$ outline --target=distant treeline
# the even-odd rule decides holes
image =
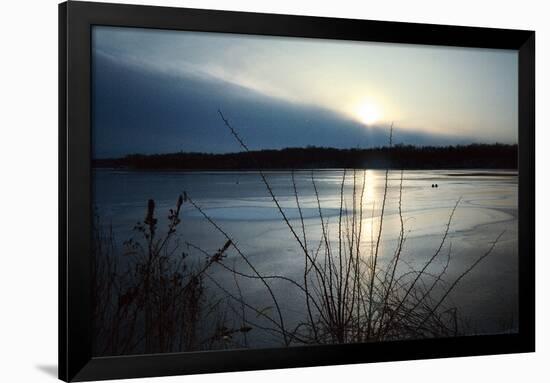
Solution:
[[[278,150],[265,150],[219,154],[181,152],[177,153],[146,155],[134,154],[120,158],[92,160],[95,168],[120,168],[153,170],[158,169],[193,170],[282,169],[367,168],[442,169],[470,169],[474,168],[511,169],[517,168],[517,145],[497,144],[473,144],[443,147],[402,145],[364,149],[341,149],[321,147],[289,148]]]

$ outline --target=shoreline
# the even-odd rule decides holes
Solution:
[[[272,173],[311,172],[311,171],[322,172],[352,170],[378,170],[382,171],[386,170],[399,171],[446,171],[450,172],[463,171],[470,171],[472,172],[463,174],[457,173],[446,173],[445,176],[455,177],[476,176],[518,176],[518,169],[510,168],[430,168],[379,168],[377,167],[363,168],[354,167],[344,168],[271,168],[267,169],[263,168],[252,169],[244,168],[246,169],[208,168],[201,169],[181,168],[145,168],[123,167],[110,167],[94,166],[91,171],[117,171],[153,173],[155,172],[180,173],[223,173],[227,174],[234,173],[256,173],[261,171],[265,173]]]

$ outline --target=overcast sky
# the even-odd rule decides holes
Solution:
[[[396,129],[396,141],[405,143],[442,145],[452,143],[485,142],[517,143],[517,55],[515,51],[289,38],[106,27],[94,27],[92,35],[94,153],[96,157],[115,156],[138,152],[149,153],[179,151],[227,152],[239,149],[226,133],[217,114],[218,107],[229,117],[253,148],[273,148],[310,145],[344,147],[365,147],[383,145],[389,124],[393,122]]]

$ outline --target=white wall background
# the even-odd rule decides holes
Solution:
[[[57,0],[15,0],[0,2],[0,316],[0,382],[30,382],[55,381],[57,359]],[[403,0],[367,1],[274,0],[264,1],[238,0],[138,1],[132,3],[233,10],[434,23],[525,29],[536,29],[537,37],[537,203],[537,354],[496,356],[316,368],[148,379],[139,380],[145,382],[175,382],[210,383],[222,380],[226,383],[325,381],[354,380],[358,381],[455,382],[485,381],[498,382],[540,381],[548,379],[548,363],[550,359],[549,312],[549,268],[546,214],[550,214],[550,205],[546,197],[550,183],[546,175],[546,165],[550,164],[549,111],[550,26],[545,2],[533,0],[510,1],[500,0],[481,1],[477,0]]]

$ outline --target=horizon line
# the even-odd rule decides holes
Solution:
[[[271,148],[251,149],[247,152],[254,152],[272,151],[279,152],[287,150],[295,150],[299,149],[304,150],[311,150],[315,149],[343,151],[372,151],[402,148],[413,148],[417,149],[436,148],[455,148],[477,146],[488,146],[492,147],[499,146],[518,146],[518,143],[503,143],[498,141],[491,143],[482,143],[474,142],[467,144],[453,144],[431,145],[419,145],[399,143],[390,146],[386,145],[382,146],[364,147],[354,147],[342,148],[327,146],[319,146],[313,145],[278,148]],[[104,160],[123,159],[132,156],[159,156],[184,154],[201,155],[210,155],[214,156],[233,155],[247,153],[246,151],[217,152],[195,151],[181,151],[176,151],[153,153],[141,153],[137,152],[129,153],[120,156],[112,157],[102,157],[92,158],[92,160]]]

